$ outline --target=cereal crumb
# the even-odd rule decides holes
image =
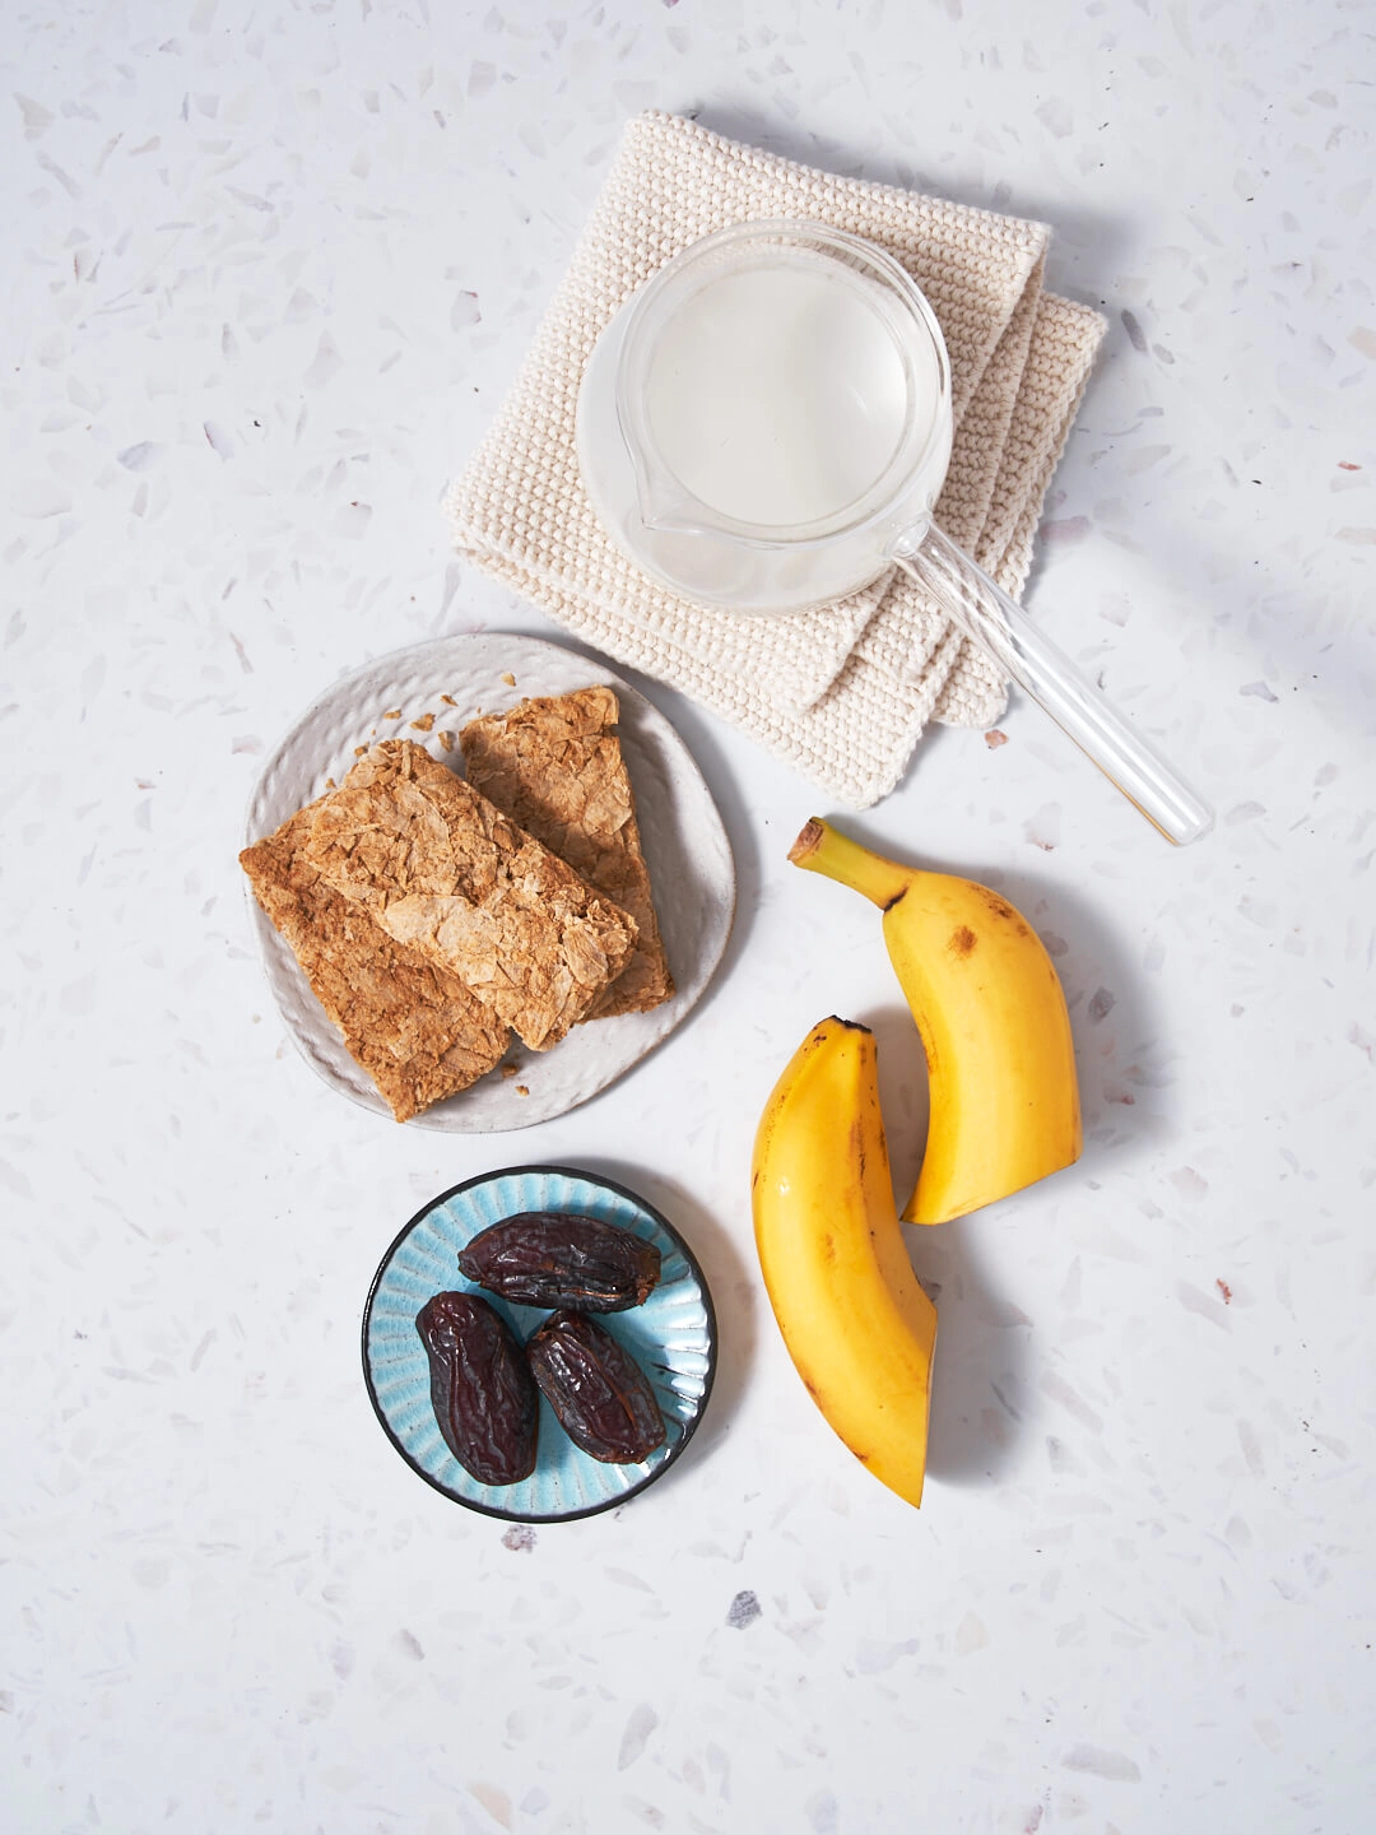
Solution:
[[[354,747],[354,756],[357,758],[365,755],[370,748],[365,744]]]
[[[386,720],[396,720],[402,718],[402,710],[398,708],[384,711],[382,718]]]
[[[1231,1304],[1232,1294],[1231,1286],[1219,1277],[1215,1282],[1219,1290],[1225,1305]]]
[[[435,715],[430,712],[426,712],[410,723],[412,729],[427,733],[431,731],[434,725]]]
[[[1008,736],[999,729],[993,729],[985,733],[986,744],[991,750],[996,749],[1008,743]]]
[[[336,780],[331,776],[327,776],[325,783],[326,788],[334,791],[337,787]]]
[[[507,686],[515,686],[515,677],[513,673],[509,672],[503,672],[501,679]]]
[[[505,1079],[509,1079],[517,1074],[517,1069],[515,1064],[507,1062],[500,1065],[500,1074]]]
[[[444,752],[451,752],[456,742],[454,732],[442,729],[438,732],[438,740]]]
[[[440,699],[447,705],[453,707],[457,705],[453,697],[447,693],[442,693]]]
[[[518,1096],[525,1097],[529,1096],[529,1088],[523,1084],[516,1084],[515,1091]]]

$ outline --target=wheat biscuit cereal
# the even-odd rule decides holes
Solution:
[[[466,724],[459,736],[467,780],[500,810],[569,864],[581,877],[634,917],[639,932],[635,949],[626,967],[588,1012],[589,1019],[650,1010],[675,991],[654,908],[629,775],[616,731],[620,707],[613,689],[599,684],[560,696],[524,700],[506,713],[482,716]]]
[[[389,739],[373,747],[317,807],[305,849],[309,862],[334,889],[362,906],[389,935],[455,975],[532,1049],[548,1049],[588,1012],[629,961],[637,936],[636,922],[550,850],[503,815],[493,804],[411,741]]]
[[[294,814],[271,835],[244,850],[239,857],[259,904],[293,951],[317,999],[342,1036],[349,1053],[371,1078],[400,1123],[469,1086],[499,1063],[510,1041],[509,1029],[456,976],[388,935],[361,905],[330,887],[306,858],[303,848],[321,804],[315,803]]]

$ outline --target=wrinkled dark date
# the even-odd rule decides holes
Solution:
[[[538,1396],[523,1349],[505,1322],[486,1301],[475,1295],[453,1292],[435,1295],[418,1313],[415,1325],[429,1358],[432,1405],[444,1440],[465,1470],[486,1485],[508,1485],[530,1476],[535,1467],[538,1418]]]
[[[661,1259],[658,1250],[629,1231],[595,1217],[554,1212],[523,1212],[504,1219],[481,1232],[458,1253],[458,1267],[468,1279],[508,1300],[522,1304],[570,1308],[599,1313],[619,1311],[643,1304],[659,1280]]]
[[[529,1340],[526,1349],[535,1379],[572,1441],[591,1457],[606,1463],[640,1463],[665,1440],[665,1426],[648,1379],[630,1354],[596,1321],[578,1312],[563,1310],[551,1315]]]

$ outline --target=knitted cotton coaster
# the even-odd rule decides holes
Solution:
[[[864,808],[895,787],[928,720],[988,727],[1004,706],[1005,687],[992,663],[957,635],[928,594],[904,576],[888,576],[837,604],[782,616],[742,617],[681,598],[648,577],[613,544],[595,517],[579,476],[575,444],[576,407],[585,364],[601,332],[635,289],[681,248],[726,224],[772,217],[804,218],[866,237],[897,258],[924,291],[942,327],[951,361],[956,438],[936,520],[1015,598],[1026,583],[1041,506],[1104,329],[1098,314],[1042,290],[1047,226],[933,199],[890,186],[830,175],[722,138],[679,117],[654,112],[632,120],[579,245],[505,404],[445,500],[455,545],[584,641],[688,694],[752,735],[839,801]]]

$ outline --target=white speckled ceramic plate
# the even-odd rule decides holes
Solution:
[[[704,1277],[688,1245],[659,1212],[626,1188],[576,1169],[529,1165],[487,1174],[450,1189],[419,1212],[392,1243],[374,1279],[363,1317],[362,1346],[365,1380],[377,1415],[398,1453],[430,1484],[458,1503],[494,1516],[535,1523],[568,1520],[615,1507],[643,1490],[680,1455],[705,1410],[716,1366],[716,1318]],[[666,1441],[644,1464],[606,1465],[578,1450],[541,1397],[535,1472],[511,1486],[484,1486],[455,1459],[441,1436],[431,1402],[428,1359],[415,1326],[416,1315],[436,1292],[483,1292],[458,1272],[457,1253],[476,1234],[505,1217],[525,1210],[555,1210],[597,1216],[654,1244],[662,1255],[660,1281],[644,1304],[597,1320],[632,1354],[650,1379],[667,1427]],[[552,1309],[514,1305],[484,1294],[524,1341]]]
[[[338,682],[297,723],[266,764],[249,805],[245,839],[255,842],[343,777],[355,761],[355,748],[383,738],[404,737],[426,745],[435,757],[459,769],[457,738],[447,752],[439,734],[454,735],[479,712],[499,712],[528,697],[563,694],[593,684],[609,684],[619,696],[619,737],[636,799],[639,826],[676,995],[657,1009],[582,1024],[549,1052],[530,1052],[514,1039],[505,1059],[517,1072],[506,1078],[495,1072],[405,1124],[416,1128],[471,1133],[519,1129],[561,1115],[607,1087],[672,1031],[700,998],[725,948],[734,910],[735,878],[728,838],[707,786],[682,740],[664,716],[611,670],[559,645],[525,637],[481,634],[442,639],[383,657]],[[313,996],[292,952],[249,894],[248,901],[271,989],[291,1037],[314,1069],[336,1090],[390,1121],[389,1109]]]

